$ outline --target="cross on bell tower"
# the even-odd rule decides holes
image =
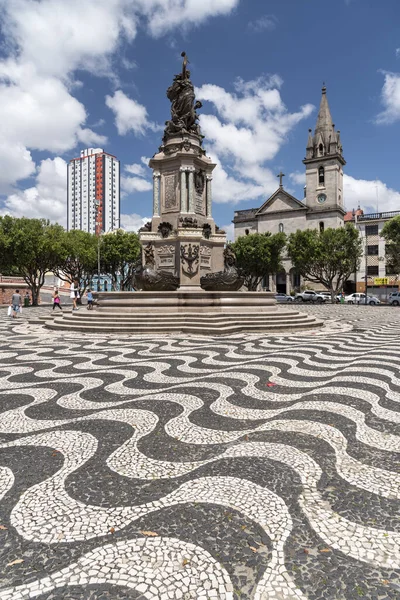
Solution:
[[[280,179],[280,183],[279,187],[282,188],[283,188],[283,178],[285,175],[281,170],[280,173],[276,176]]]

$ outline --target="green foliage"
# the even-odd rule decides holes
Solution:
[[[400,216],[396,216],[385,223],[381,235],[386,240],[385,249],[387,268],[389,270],[393,273],[400,274]]]
[[[57,276],[64,281],[71,282],[77,280],[83,283],[85,289],[86,288],[97,269],[97,252],[98,238],[94,235],[84,231],[78,230],[72,230],[63,234],[61,244],[60,261],[54,271]]]
[[[295,269],[305,278],[312,282],[323,284],[331,293],[332,301],[338,292],[343,289],[344,284],[354,270],[358,268],[362,252],[362,241],[356,229],[350,223],[344,227],[326,229],[322,233],[314,229],[299,231],[289,236],[288,249],[288,255]]]
[[[0,218],[0,270],[4,272],[13,272],[23,277],[30,289],[32,296],[32,304],[37,305],[40,290],[44,282],[46,272],[53,270],[58,265],[62,251],[62,243],[64,231],[60,225],[54,225],[43,219],[15,218],[7,215]]]
[[[101,269],[103,273],[107,273],[111,275],[113,289],[115,289],[119,273],[121,276],[121,289],[130,289],[132,285],[133,270],[136,262],[140,255],[141,249],[137,233],[130,233],[119,229],[115,232],[106,234],[101,237],[101,244],[100,248],[101,258]]]
[[[274,234],[266,233],[260,234],[256,233],[240,237],[232,246],[237,258],[237,266],[245,274],[245,284],[249,291],[256,291],[263,278],[280,270],[281,266],[282,254],[286,241],[286,236],[282,233]]]

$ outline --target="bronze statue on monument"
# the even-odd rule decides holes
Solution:
[[[190,78],[190,72],[187,68],[188,61],[186,53],[182,51],[183,63],[181,73],[175,75],[173,83],[167,90],[167,96],[171,103],[171,120],[167,121],[163,139],[164,143],[170,137],[179,134],[190,133],[201,137],[200,127],[197,123],[198,117],[196,110],[202,107],[202,103],[198,101],[195,102],[195,94],[194,87]]]

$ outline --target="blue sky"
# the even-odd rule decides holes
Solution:
[[[133,229],[141,224],[141,218],[151,216],[151,172],[144,164],[160,146],[163,122],[169,117],[169,103],[164,92],[180,68],[180,51],[187,50],[193,80],[203,104],[201,124],[206,135],[205,147],[218,164],[214,179],[214,218],[223,227],[231,222],[234,210],[260,205],[277,187],[276,174],[283,168],[286,188],[301,199],[304,174],[303,162],[308,128],[315,125],[322,84],[325,80],[333,119],[341,133],[346,161],[344,202],[349,210],[359,203],[365,209],[400,210],[399,152],[398,141],[400,126],[400,5],[398,0],[334,0],[135,0],[12,0],[0,0],[2,15],[2,36],[0,67],[0,103],[3,115],[0,127],[0,214],[44,216],[65,224],[66,206],[66,163],[86,146],[102,147],[120,159],[123,176],[122,224]]]

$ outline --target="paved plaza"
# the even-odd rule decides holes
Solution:
[[[325,329],[285,335],[240,335],[217,338],[188,336],[141,338],[55,333],[30,319],[51,312],[49,307],[26,310],[15,323],[0,309],[0,600],[39,599],[121,600],[230,599],[388,600],[400,598],[400,533],[399,510],[400,484],[400,308],[341,306],[300,307],[324,319]]]

